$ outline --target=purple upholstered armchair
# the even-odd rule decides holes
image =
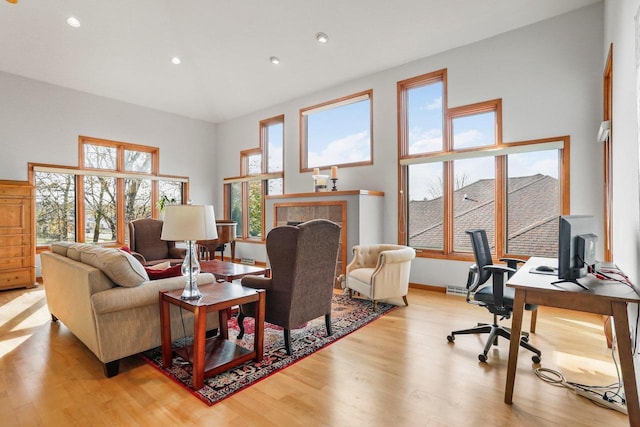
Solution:
[[[279,226],[269,232],[266,239],[266,248],[271,267],[272,277],[246,276],[242,278],[242,285],[266,290],[266,306],[265,321],[284,327],[284,338],[287,354],[291,354],[290,330],[298,328],[306,322],[321,316],[325,317],[327,335],[331,335],[331,307],[336,266],[340,243],[341,227],[331,221],[318,219],[305,222],[297,226]],[[254,317],[254,304],[240,306],[238,321],[240,328],[239,339],[244,335],[243,321],[246,316]]]
[[[155,219],[148,219],[137,219],[129,222],[129,245],[133,255],[144,265],[152,265],[164,262],[169,261],[173,264],[182,263],[186,254],[186,249],[176,247],[175,242],[161,240],[163,221]]]

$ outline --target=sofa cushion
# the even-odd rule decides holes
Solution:
[[[81,252],[90,250],[96,247],[89,244],[79,243],[73,243],[68,247],[67,252],[67,256],[73,260],[82,262],[81,259]]]
[[[149,280],[149,276],[140,262],[135,259],[132,255],[120,250],[113,248],[108,248],[94,247],[93,249],[82,252],[81,257],[82,262],[100,269],[117,285],[125,287],[135,287]]]
[[[67,257],[68,248],[75,244],[74,242],[60,241],[58,242],[53,242],[50,247],[51,252]]]

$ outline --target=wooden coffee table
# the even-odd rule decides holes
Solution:
[[[249,275],[263,275],[270,278],[270,268],[266,267],[259,267],[217,260],[209,260],[207,261],[199,261],[201,272],[205,272],[213,274],[217,279],[221,279],[230,282],[236,279]]]
[[[263,355],[264,331],[265,291],[243,287],[238,284],[228,283],[216,283],[198,287],[203,297],[196,300],[181,300],[182,290],[161,291],[159,295],[160,303],[160,309],[162,353],[162,361],[164,368],[172,365],[172,350],[170,306],[172,304],[194,313],[194,333],[193,344],[176,350],[181,357],[191,363],[193,368],[192,387],[197,390],[203,387],[205,378],[218,374],[245,362],[254,359],[261,362]],[[246,349],[228,340],[228,309],[234,305],[256,302],[255,333],[253,350]],[[208,339],[205,337],[207,312],[218,311],[219,315],[219,335]]]

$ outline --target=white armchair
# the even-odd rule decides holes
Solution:
[[[377,245],[359,245],[353,247],[354,258],[346,268],[345,288],[348,289],[349,295],[352,296],[353,291],[357,292],[373,301],[373,308],[376,309],[378,300],[396,297],[402,297],[406,306],[408,304],[407,297],[411,262],[415,257],[415,250],[410,247],[399,245],[379,244]]]

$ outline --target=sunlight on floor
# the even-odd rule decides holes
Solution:
[[[604,326],[596,324],[592,322],[583,321],[567,318],[560,318],[560,317],[556,320],[569,323],[581,326],[586,328],[598,330],[602,331],[603,327]]]
[[[50,318],[48,310],[45,301],[44,289],[30,292],[26,292],[18,296],[0,307],[0,341],[0,357],[4,356],[19,346],[32,336],[32,330],[46,323]]]
[[[616,376],[615,366],[612,363],[612,359],[598,360],[594,358],[580,356],[580,355],[556,351],[554,355],[554,363],[561,367],[561,370],[567,375],[571,376],[572,373],[576,375],[585,376],[583,375],[598,376],[602,375],[609,376]]]

